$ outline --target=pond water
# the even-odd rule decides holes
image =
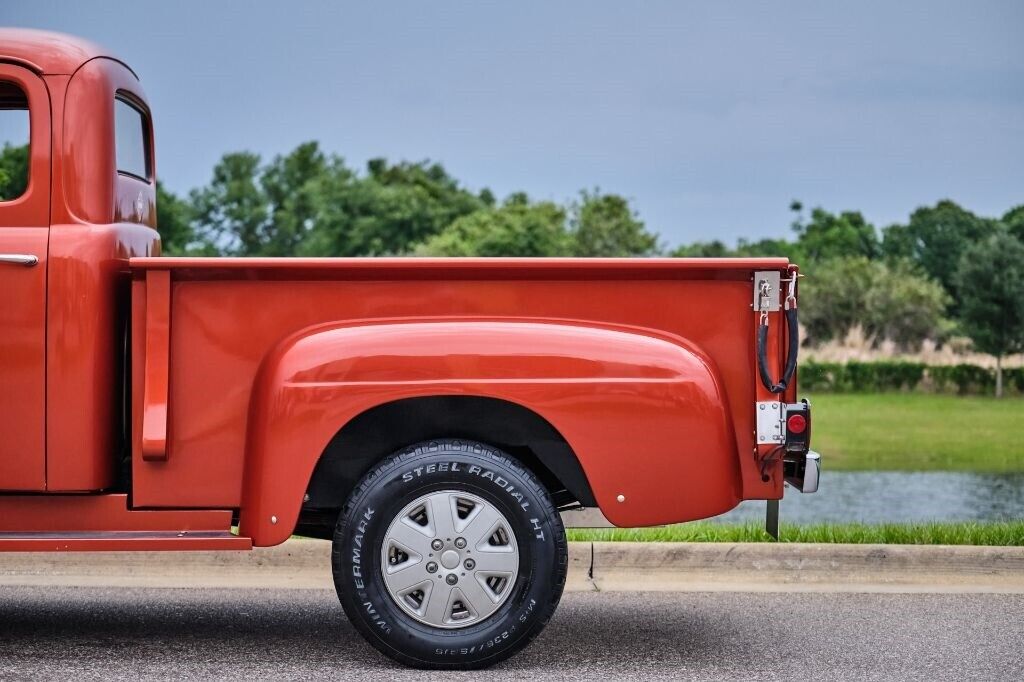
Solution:
[[[953,472],[822,472],[819,491],[805,496],[788,487],[780,506],[782,523],[849,522],[879,523],[894,522],[949,521],[1002,521],[1024,519],[1024,473],[1004,474],[988,474]],[[731,523],[751,521],[764,522],[765,502],[747,501],[732,511],[713,520]]]

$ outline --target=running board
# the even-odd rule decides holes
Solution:
[[[90,551],[151,551],[248,550],[252,548],[251,538],[234,535],[228,531],[194,531],[106,531],[78,532],[0,532],[0,552]]]
[[[224,509],[158,509],[142,510],[130,508],[126,494],[38,494],[34,495],[0,495],[0,551],[96,551],[207,550],[252,549],[252,539],[231,534],[232,511]]]

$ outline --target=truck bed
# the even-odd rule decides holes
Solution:
[[[756,368],[754,352],[755,316],[751,309],[753,271],[788,269],[785,258],[727,259],[279,259],[159,257],[131,259],[135,449],[133,471],[133,503],[146,507],[238,508],[242,502],[248,420],[254,379],[268,354],[291,335],[323,323],[421,319],[533,319],[621,325],[675,336],[701,350],[720,376],[738,453],[753,452]],[[144,462],[140,449],[147,346],[147,284],[158,273],[169,273],[166,461]],[[623,460],[637,466],[679,471],[681,462],[698,469],[701,460],[700,443],[660,443],[645,427],[642,420],[622,436]],[[752,456],[740,458],[741,485],[732,500],[776,498],[782,494],[778,476],[765,483]],[[588,452],[576,452],[586,468]],[[678,494],[687,495],[689,484],[681,483]]]

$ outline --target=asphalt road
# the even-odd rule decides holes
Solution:
[[[391,664],[363,642],[348,624],[332,592],[321,590],[118,589],[73,587],[0,587],[0,679],[251,679],[435,679],[439,680],[568,679],[697,679],[702,680],[849,679],[1023,679],[1024,667],[1024,595],[976,594],[739,593],[568,593],[546,633],[514,659],[484,673],[410,673]]]

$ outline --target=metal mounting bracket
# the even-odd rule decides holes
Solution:
[[[777,401],[758,401],[756,405],[757,445],[782,444],[785,438],[785,433],[783,421],[784,403]]]
[[[774,312],[780,310],[780,297],[781,273],[777,271],[755,271],[753,279],[753,302],[752,307],[755,312]],[[763,292],[762,287],[766,283],[768,288],[767,294]]]

